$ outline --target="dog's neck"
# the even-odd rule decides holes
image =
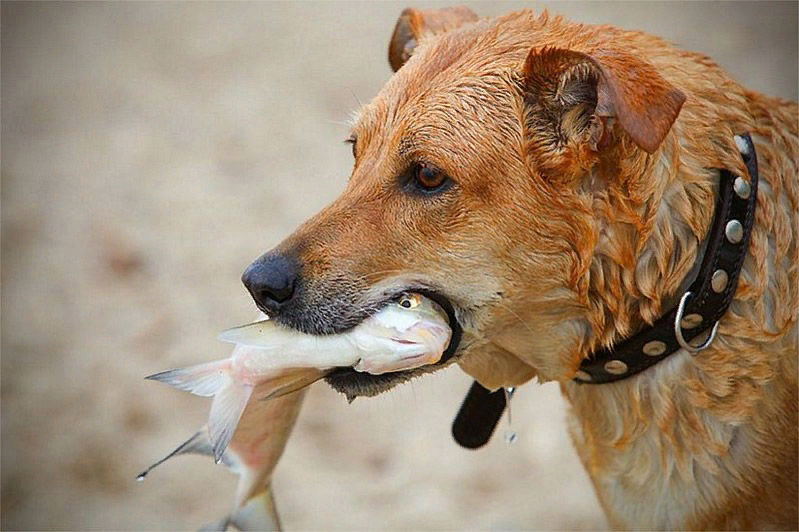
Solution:
[[[750,134],[735,135],[735,144],[746,166],[744,175],[728,169],[719,169],[717,193],[713,223],[704,240],[704,251],[698,273],[695,264],[685,279],[697,278],[688,288],[678,291],[681,295],[679,305],[672,307],[657,320],[621,343],[593,353],[590,359],[583,360],[576,379],[585,384],[601,384],[626,379],[657,364],[681,349],[696,353],[712,344],[718,328],[718,320],[725,314],[736,289],[741,266],[746,255],[756,210],[758,175],[757,158]],[[693,338],[706,332],[710,335],[700,345],[687,343]]]
[[[591,262],[586,298],[595,310],[589,316],[591,341],[585,343],[587,351],[615,344],[654,321],[680,297],[681,291],[692,282],[701,261],[701,249],[713,216],[712,209],[696,209],[695,205],[713,205],[716,190],[714,181],[718,178],[718,171],[702,168],[693,173],[676,171],[689,165],[679,158],[685,155],[674,134],[667,139],[657,154],[650,156],[639,152],[634,154],[634,164],[615,165],[606,172],[625,172],[629,175],[613,175],[600,178],[606,185],[604,190],[593,193],[593,211],[599,213],[597,245]]]
[[[735,485],[753,471],[750,444],[757,439],[756,433],[777,430],[753,427],[762,413],[762,398],[777,389],[795,388],[796,327],[786,312],[780,312],[777,304],[788,305],[776,271],[763,266],[784,260],[769,240],[770,225],[760,217],[753,233],[754,248],[744,262],[737,294],[712,348],[694,357],[684,351],[677,352],[646,371],[628,379],[595,387],[567,381],[560,384],[573,413],[570,428],[583,462],[589,472],[612,522],[622,527],[633,511],[644,511],[636,522],[645,523],[651,514],[651,528],[685,527],[687,516],[675,513],[677,508],[690,509],[699,501],[712,506],[723,506],[723,486]],[[594,323],[595,347],[604,339],[623,338],[658,317],[692,281],[712,217],[712,209],[695,209],[693,205],[713,205],[713,174],[691,162],[699,159],[685,149],[679,152],[675,139],[650,163],[664,183],[660,192],[634,206],[645,240],[634,268],[623,270],[617,239],[631,229],[609,222],[592,268],[608,277],[622,280],[623,288],[616,293],[592,284],[589,295],[603,302],[605,320]],[[786,200],[785,188],[770,181],[774,148],[756,137],[758,156],[762,161],[760,205],[770,209]],[[758,341],[771,341],[774,353],[764,353],[755,348]],[[734,168],[735,161],[721,158],[718,168]],[[626,512],[626,518],[613,515],[615,511]]]

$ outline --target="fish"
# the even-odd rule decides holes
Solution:
[[[169,370],[145,377],[200,396],[213,397],[207,427],[212,454],[216,462],[221,461],[255,389],[259,390],[261,400],[274,399],[307,387],[338,367],[351,367],[357,371],[375,374],[414,368],[437,362],[447,347],[452,333],[446,313],[433,301],[419,294],[412,293],[403,295],[349,331],[332,335],[312,335],[278,325],[268,319],[224,331],[218,339],[237,344],[229,358],[180,369]]]
[[[302,389],[294,393],[286,394],[272,400],[260,400],[250,401],[244,411],[228,447],[222,454],[219,461],[239,477],[231,512],[220,520],[205,526],[201,530],[226,530],[230,525],[239,530],[263,530],[278,531],[282,529],[271,487],[272,474],[284,450],[295,424],[307,390]],[[142,482],[151,471],[173,457],[189,454],[214,456],[213,447],[209,439],[207,426],[203,426],[200,430],[167,455],[150,466],[135,478]],[[253,398],[263,398],[269,391],[268,385],[257,385],[253,391]],[[245,346],[236,346],[236,350],[246,350],[254,348]]]
[[[348,332],[332,335],[311,335],[278,326],[267,319],[225,331],[217,337],[222,341],[264,348],[266,360],[256,363],[260,367],[266,369],[271,365],[284,365],[294,367],[312,367],[317,368],[352,367],[357,371],[378,374],[412,368],[437,362],[447,347],[451,334],[446,314],[437,303],[419,294],[405,294]]]

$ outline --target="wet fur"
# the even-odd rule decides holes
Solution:
[[[489,388],[520,385],[532,378],[558,381],[569,405],[571,436],[611,524],[618,528],[745,529],[797,528],[797,351],[799,203],[797,105],[745,90],[706,56],[681,50],[655,37],[605,26],[587,26],[527,10],[491,20],[453,19],[426,27],[424,13],[406,11],[415,48],[395,47],[391,58],[401,66],[373,101],[359,111],[352,130],[356,140],[354,170],[344,194],[279,246],[303,264],[300,293],[280,321],[311,332],[330,332],[351,326],[387,297],[406,287],[423,286],[447,296],[464,330],[456,359],[461,368]],[[682,351],[638,377],[603,386],[580,386],[570,382],[581,361],[597,348],[614,344],[660,316],[688,284],[713,215],[719,167],[746,173],[732,137],[750,131],[756,146],[761,178],[755,227],[737,291],[711,348],[694,357]],[[559,77],[565,70],[577,76],[619,76],[630,69],[641,74],[610,119],[591,114],[592,98]],[[433,163],[452,177],[454,185],[439,195],[416,194],[403,177],[414,160]],[[377,393],[410,376],[402,375],[390,383],[359,382],[355,395]],[[664,116],[644,125],[635,119],[650,106],[662,106]],[[663,123],[676,108],[680,111],[674,123]]]

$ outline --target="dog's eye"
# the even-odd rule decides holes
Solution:
[[[437,168],[429,164],[421,163],[416,166],[413,174],[415,183],[419,188],[426,192],[434,192],[441,188],[447,181],[447,175]]]
[[[357,150],[356,152],[357,144],[357,138],[354,134],[344,141],[344,142],[351,145],[353,157],[355,158],[356,156]]]

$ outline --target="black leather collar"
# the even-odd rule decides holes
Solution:
[[[758,183],[758,169],[755,148],[750,136],[746,133],[735,137],[735,142],[750,176],[738,176],[726,169],[720,169],[720,179],[713,223],[708,235],[708,243],[702,264],[696,279],[682,296],[678,305],[666,313],[653,324],[611,348],[598,351],[582,362],[574,381],[583,384],[599,384],[615,382],[639,374],[682,348],[694,353],[709,346],[712,342],[720,319],[727,310],[734,294],[747,249],[754,220]],[[505,409],[505,395],[503,390],[491,392],[474,382],[463,402],[452,426],[453,438],[465,448],[476,449],[488,442]],[[690,344],[691,340],[710,331],[709,337],[698,346]]]
[[[708,237],[708,246],[697,278],[681,298],[680,304],[661,317],[651,326],[645,328],[632,337],[610,348],[599,351],[583,361],[575,379],[577,383],[598,384],[618,381],[640,373],[682,348],[690,352],[696,352],[709,346],[715,335],[719,320],[727,310],[732,299],[747,250],[752,227],[754,222],[758,181],[757,159],[754,145],[749,134],[735,136],[735,141],[748,170],[749,176],[738,176],[726,169],[720,170],[720,180],[714,218]],[[691,340],[710,330],[710,337],[699,346],[688,344]]]

